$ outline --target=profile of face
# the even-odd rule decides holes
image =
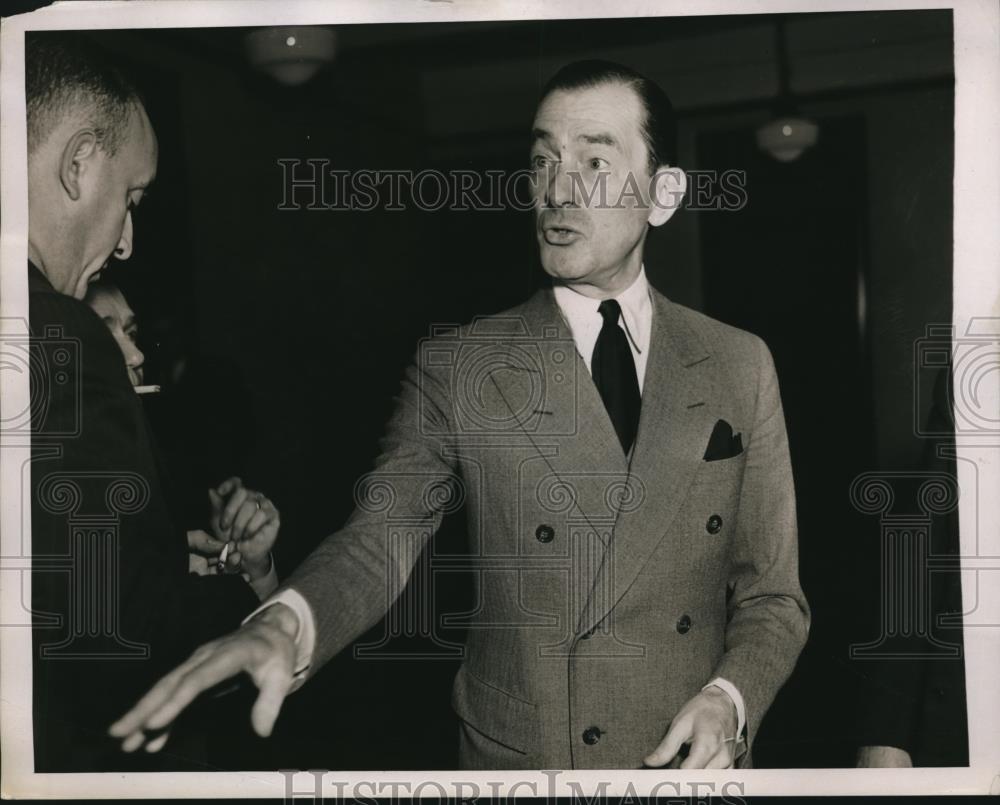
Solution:
[[[679,188],[683,194],[684,173],[675,167],[650,176],[647,147],[642,133],[646,112],[639,95],[625,83],[610,81],[591,87],[550,92],[540,104],[534,119],[531,158],[537,239],[543,268],[550,276],[592,296],[611,296],[625,289],[638,276],[648,225],[658,226],[667,220],[677,206],[671,202]]]
[[[130,381],[134,387],[142,384],[144,356],[137,344],[138,334],[138,324],[134,313],[119,289],[113,286],[98,285],[90,288],[85,298],[87,303],[101,318],[107,326],[123,354]]]
[[[118,148],[114,154],[108,154],[87,130],[78,131],[70,139],[62,155],[60,176],[67,213],[65,230],[67,265],[57,272],[63,287],[58,289],[79,299],[85,298],[88,284],[98,277],[113,256],[121,260],[129,259],[133,246],[133,210],[139,205],[145,190],[155,177],[157,158],[157,141],[151,124],[143,108],[136,106]]]

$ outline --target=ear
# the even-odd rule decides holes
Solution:
[[[682,203],[686,191],[687,181],[685,172],[680,167],[661,167],[650,180],[650,208],[648,223],[652,226],[659,226],[669,220]]]
[[[81,182],[85,174],[90,170],[100,148],[96,132],[92,129],[81,129],[71,136],[65,146],[60,160],[59,171],[60,182],[70,199],[77,202],[81,195]]]

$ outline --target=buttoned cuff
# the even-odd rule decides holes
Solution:
[[[306,673],[310,668],[316,640],[315,620],[310,606],[303,596],[292,588],[285,588],[270,598],[243,620],[243,624],[275,604],[282,603],[294,612],[297,619],[297,627],[294,641],[296,652],[294,680],[289,692],[296,690],[304,683]]]
[[[746,723],[746,715],[745,704],[742,696],[736,687],[729,681],[721,677],[716,677],[701,689],[703,690],[713,686],[719,688],[725,692],[733,702],[737,711],[738,721],[737,731],[735,737],[738,742],[743,736]]]

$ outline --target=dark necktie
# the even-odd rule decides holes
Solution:
[[[625,331],[618,325],[621,309],[617,301],[612,299],[601,302],[598,311],[603,319],[603,324],[594,349],[591,365],[591,374],[610,417],[626,455],[634,442],[638,425],[641,399],[635,365]]]

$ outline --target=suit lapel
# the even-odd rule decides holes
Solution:
[[[627,465],[613,426],[585,364],[576,349],[571,332],[558,309],[551,288],[538,291],[523,307],[523,322],[510,323],[526,335],[509,341],[507,345],[507,361],[489,375],[500,408],[495,416],[519,423],[519,432],[539,448],[557,448],[544,451],[551,456],[552,471],[569,473],[594,471],[626,473]],[[529,400],[535,400],[538,404],[525,405]]]
[[[710,355],[698,337],[677,314],[671,302],[652,289],[653,309],[652,333],[644,383],[639,427],[629,470],[629,497],[623,504],[614,531],[611,545],[598,569],[587,601],[580,614],[579,631],[592,629],[606,616],[631,585],[666,532],[686,495],[691,481],[701,462],[712,423],[712,385],[709,379]]]

